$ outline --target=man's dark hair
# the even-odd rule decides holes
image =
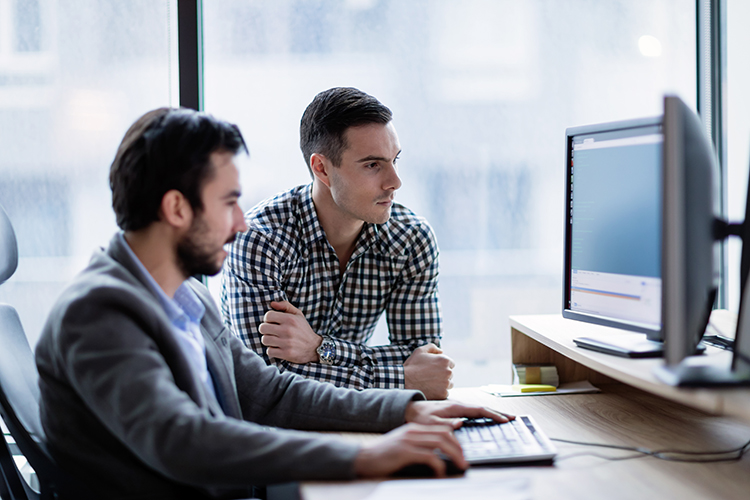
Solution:
[[[237,126],[217,119],[208,114],[184,108],[160,108],[144,114],[127,131],[120,145],[110,169],[110,185],[113,197],[112,202],[118,226],[125,231],[133,231],[145,228],[159,219],[159,211],[164,194],[173,189],[182,193],[196,212],[203,210],[201,191],[206,182],[210,181],[214,174],[210,159],[211,153],[224,151],[236,154],[242,150],[247,153],[247,147]]]
[[[384,125],[390,122],[392,118],[392,112],[375,98],[355,88],[345,87],[336,87],[319,93],[307,107],[302,117],[300,125],[300,146],[306,163],[311,174],[310,157],[313,153],[321,154],[327,158],[336,166],[340,166],[342,153],[347,148],[344,133],[350,127],[374,123]]]

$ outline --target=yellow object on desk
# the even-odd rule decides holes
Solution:
[[[556,387],[552,385],[536,384],[516,384],[512,386],[512,390],[523,393],[540,392],[556,392]]]

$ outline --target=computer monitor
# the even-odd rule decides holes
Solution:
[[[748,287],[750,271],[750,178],[748,178],[745,218],[742,224],[734,224],[735,232],[727,227],[726,235],[733,234],[740,236],[742,240],[742,245],[740,271],[740,306],[734,344],[734,354],[732,364],[733,379],[746,380],[750,379],[750,291]]]
[[[663,133],[661,116],[570,128],[566,130],[566,188],[563,317],[645,333],[652,340],[661,340],[662,291],[661,266],[661,187]]]
[[[747,317],[750,309],[750,293],[747,289],[747,275],[750,263],[750,199],[747,200],[745,224],[729,224],[719,218],[718,168],[713,148],[698,117],[677,96],[667,96],[664,100],[664,160],[662,224],[663,319],[666,364],[655,371],[659,379],[671,385],[692,386],[750,384],[750,322]],[[686,360],[704,333],[714,301],[719,281],[720,241],[731,235],[739,235],[743,238],[741,270],[741,303],[735,339],[732,366],[720,366],[709,360]]]
[[[720,280],[720,239],[716,233],[716,220],[720,214],[718,173],[715,152],[699,118],[678,96],[666,96],[664,100],[664,152],[662,224],[662,281],[663,293],[662,312],[666,363],[674,366],[693,353],[707,326]]]

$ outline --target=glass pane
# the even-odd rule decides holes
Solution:
[[[696,99],[695,8],[688,0],[554,1],[443,0],[439,1],[365,0],[281,0],[275,2],[245,1],[204,2],[205,42],[205,103],[208,111],[239,124],[248,141],[252,159],[243,171],[244,207],[310,179],[297,144],[300,115],[316,93],[333,86],[355,86],[375,96],[392,109],[403,150],[399,165],[403,185],[396,198],[433,223],[441,249],[440,293],[444,309],[444,348],[457,361],[456,384],[465,385],[508,380],[510,357],[508,315],[560,312],[564,179],[564,133],[565,127],[661,114],[664,92],[677,93],[694,108]]]
[[[177,102],[176,87],[176,9],[173,1],[142,0],[123,2],[104,0],[71,1],[29,0],[0,0],[0,151],[0,202],[14,223],[21,257],[16,275],[0,287],[0,302],[10,303],[17,308],[32,345],[36,342],[50,307],[66,283],[85,266],[93,250],[106,244],[116,229],[108,181],[109,166],[127,126],[147,110]]]
[[[750,92],[750,68],[747,63],[747,49],[750,45],[750,32],[745,28],[750,20],[750,3],[742,0],[727,0],[727,21],[726,33],[727,55],[726,64],[727,80],[724,89],[726,93],[726,108],[727,168],[727,207],[729,220],[740,222],[744,219],[746,198],[748,185],[748,172],[750,156]],[[729,238],[728,243],[727,282],[728,286],[728,308],[738,313],[740,294],[740,260],[741,244],[738,238]]]

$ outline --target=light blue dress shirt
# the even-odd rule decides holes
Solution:
[[[183,351],[191,365],[207,388],[210,394],[218,401],[213,381],[207,365],[204,340],[200,328],[200,323],[205,313],[205,308],[199,299],[186,283],[182,283],[175,293],[174,298],[169,298],[143,265],[127,243],[121,231],[118,236],[133,259],[146,277],[147,285],[153,290],[171,323],[176,337]]]

